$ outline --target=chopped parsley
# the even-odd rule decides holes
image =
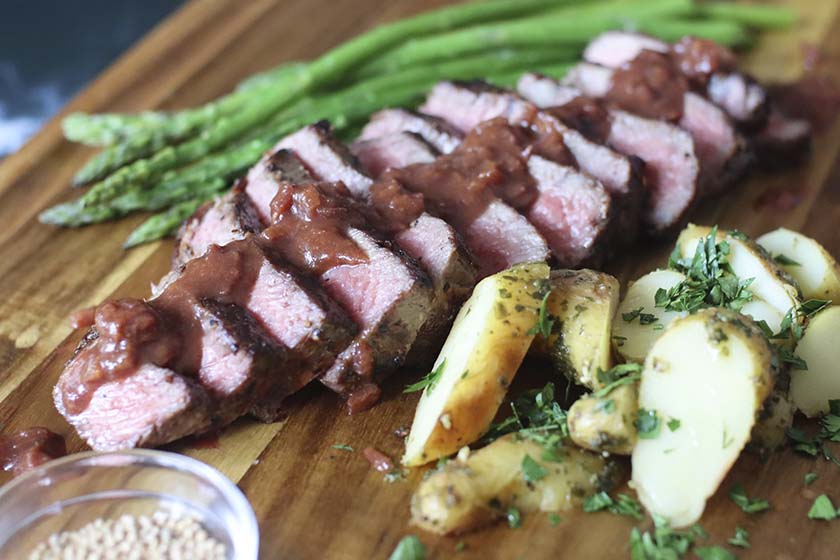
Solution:
[[[521,527],[522,520],[520,511],[514,507],[509,507],[506,513],[506,516],[509,527],[515,529]]]
[[[408,535],[401,540],[389,558],[389,560],[425,560],[426,556],[426,550],[419,538],[413,535]]]
[[[615,389],[620,386],[635,383],[641,379],[642,365],[633,363],[626,363],[617,365],[610,369],[605,371],[599,368],[596,375],[597,380],[604,386],[591,394],[596,398],[601,398],[605,397]]]
[[[727,430],[724,426],[722,440],[722,448],[725,449],[727,448],[734,443],[734,437],[730,436]]]
[[[694,553],[702,560],[738,560],[734,554],[719,546],[707,546],[703,547],[698,547],[694,549]]]
[[[747,495],[744,488],[741,484],[735,484],[731,489],[729,494],[732,501],[742,509],[745,513],[757,513],[769,509],[770,505],[767,500],[750,498]]]
[[[658,318],[656,315],[648,313],[644,313],[644,307],[639,307],[627,313],[622,313],[622,318],[624,321],[629,323],[638,317],[640,325],[648,325],[657,322]]]
[[[403,392],[408,393],[415,392],[428,389],[428,391],[432,391],[439,381],[442,376],[445,367],[446,359],[444,358],[437,368],[427,374],[419,381],[406,387]]]
[[[840,466],[840,459],[836,458],[827,445],[830,442],[840,442],[840,400],[832,399],[829,403],[829,412],[821,417],[819,430],[813,437],[809,437],[804,431],[798,428],[790,427],[786,432],[793,445],[794,450],[814,457],[820,454],[827,460]]]
[[[801,266],[801,263],[794,260],[785,255],[780,253],[774,256],[773,260],[777,263],[784,266]]]
[[[535,482],[542,479],[547,475],[547,471],[529,455],[527,453],[523,459],[521,465],[523,476],[526,482]]]
[[[548,517],[549,521],[553,527],[556,527],[562,520],[562,518],[557,513],[551,512]]]
[[[396,468],[384,474],[384,480],[390,484],[400,481],[405,480],[408,472],[402,469]]]
[[[543,296],[539,307],[537,323],[526,333],[529,335],[539,335],[547,339],[551,334],[555,321],[556,320],[547,313],[547,303],[551,293],[549,289]]]
[[[750,548],[749,537],[748,531],[739,526],[735,529],[735,535],[729,539],[728,538],[728,543],[734,546],[744,548]]]
[[[749,287],[754,279],[741,279],[736,276],[728,260],[731,245],[726,241],[717,242],[718,227],[714,226],[708,235],[699,241],[692,258],[682,258],[679,248],[675,248],[669,260],[669,267],[684,274],[686,278],[668,290],[661,288],[655,293],[655,306],[667,310],[693,313],[702,308],[709,307],[727,307],[737,312],[754,297]],[[730,232],[730,236],[738,238]]]
[[[589,513],[606,510],[614,514],[628,516],[640,520],[643,518],[641,505],[632,498],[624,494],[618,494],[614,500],[607,492],[602,491],[588,497],[583,504],[583,511]]]
[[[694,544],[698,538],[707,538],[707,534],[699,525],[695,525],[687,530],[677,530],[670,528],[666,519],[653,514],[654,526],[653,534],[647,531],[643,533],[637,528],[631,529],[630,542],[630,552],[631,560],[676,560],[683,557]]]
[[[355,451],[353,447],[347,444],[334,444],[331,448],[343,451],[351,452]]]
[[[459,541],[455,546],[454,550],[457,553],[463,552],[467,547],[466,543],[463,541]]]
[[[825,493],[816,498],[808,513],[808,518],[815,520],[823,520],[830,521],[836,519],[838,516],[838,512],[830,499]]]
[[[807,486],[811,485],[814,481],[816,481],[819,476],[817,473],[811,472],[809,472],[804,475],[804,484]]]
[[[549,383],[540,390],[528,391],[511,403],[512,415],[497,423],[492,424],[481,442],[486,444],[508,433],[516,433],[539,444],[544,448],[543,459],[552,460],[547,457],[555,457],[562,460],[559,455],[563,442],[569,436],[566,412],[555,399],[555,391],[553,383]]]
[[[614,399],[610,399],[604,400],[598,402],[594,408],[597,411],[609,414],[613,413],[616,409],[616,407]]]
[[[680,420],[675,418],[671,418],[668,422],[667,425],[670,430],[670,431],[674,432],[678,430],[679,429],[681,425],[681,421]]]
[[[637,411],[637,416],[634,424],[636,428],[640,439],[654,439],[659,436],[661,428],[661,422],[657,412],[654,410],[649,410],[642,408]]]

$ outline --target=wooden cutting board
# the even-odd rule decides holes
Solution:
[[[243,77],[286,60],[307,59],[379,23],[443,4],[442,0],[252,0],[248,2],[209,0],[192,2],[164,22],[78,96],[27,145],[0,165],[0,427],[4,433],[42,424],[66,436],[71,451],[85,448],[51,405],[51,388],[82,333],[72,331],[66,318],[71,311],[116,296],[147,296],[150,284],[168,270],[171,242],[147,245],[125,253],[119,246],[142,217],[75,230],[63,230],[39,224],[35,217],[43,208],[79,195],[68,187],[72,174],[93,151],[62,140],[59,119],[70,111],[98,112],[180,108],[204,102],[227,91]],[[544,514],[528,515],[519,530],[502,525],[461,538],[438,538],[408,526],[408,502],[422,472],[413,472],[406,481],[388,484],[362,457],[360,450],[370,445],[398,458],[403,444],[393,430],[410,424],[418,395],[402,395],[401,388],[417,374],[406,372],[387,383],[382,404],[367,412],[348,418],[337,397],[316,386],[296,397],[288,420],[268,426],[244,419],[224,432],[215,447],[198,441],[179,444],[172,448],[208,462],[236,481],[252,502],[261,524],[263,559],[386,559],[403,535],[417,533],[430,550],[429,558],[628,558],[628,538],[633,522],[607,514],[565,513],[561,524],[552,528]],[[815,496],[825,492],[840,503],[840,467],[785,452],[762,462],[754,456],[742,457],[701,519],[715,544],[723,544],[738,524],[750,531],[752,549],[738,553],[742,559],[840,558],[840,523],[809,521],[806,514]],[[840,257],[840,168],[834,164],[840,147],[840,122],[816,136],[812,158],[795,171],[758,176],[739,185],[735,193],[708,202],[693,218],[698,222],[738,228],[752,235],[783,225],[814,237]],[[786,0],[802,12],[803,20],[795,29],[766,35],[744,64],[763,80],[790,80],[802,74],[805,57],[819,48],[818,70],[840,82],[840,2],[824,0]],[[624,281],[662,263],[670,245],[649,244],[612,266]],[[748,517],[727,498],[725,489],[741,481],[750,495],[770,499],[772,511]],[[526,366],[518,381],[523,387],[543,383],[548,373]],[[803,475],[811,470],[821,477],[805,489]],[[331,448],[337,442],[355,447],[352,453]],[[455,546],[462,539],[467,549],[456,555]]]

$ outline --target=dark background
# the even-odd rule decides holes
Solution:
[[[182,4],[182,0],[0,0],[0,158],[18,149],[41,125],[86,84],[163,18]]]

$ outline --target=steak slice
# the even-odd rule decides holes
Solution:
[[[753,142],[757,157],[761,164],[770,168],[781,168],[801,160],[808,153],[811,143],[812,126],[807,120],[790,118],[784,115],[777,108],[772,108],[764,128],[753,137]]]
[[[725,48],[702,39],[685,37],[672,47],[668,43],[644,34],[621,31],[608,31],[591,40],[584,52],[584,61],[610,68],[616,68],[632,60],[645,49],[665,54],[673,54],[680,60],[682,69],[711,101],[720,107],[742,128],[752,131],[763,126],[768,114],[768,95],[764,88],[748,75],[736,71],[734,67],[735,56]]]
[[[259,217],[249,199],[244,193],[241,181],[225,194],[203,205],[182,225],[176,239],[172,269],[176,270],[192,259],[203,255],[211,244],[223,245],[232,241],[243,238],[247,233],[258,232],[262,229]]]
[[[97,451],[111,451],[136,447],[153,447],[210,429],[213,423],[212,403],[204,389],[194,380],[153,364],[143,364],[132,374],[100,385],[91,396],[89,404],[80,412],[73,414],[65,407],[65,392],[80,383],[88,365],[87,355],[95,352],[98,343],[96,331],[92,329],[83,340],[66,366],[53,390],[54,403],[57,409],[91,448]]]
[[[668,123],[644,118],[613,108],[607,108],[608,126],[603,127],[607,132],[606,142],[613,148],[622,153],[638,157],[645,162],[645,177],[649,192],[648,202],[644,214],[645,222],[652,233],[660,233],[679,227],[696,198],[699,164],[695,155],[693,140],[688,133]],[[545,78],[540,82],[539,101],[549,100],[548,89],[550,78]],[[594,78],[585,80],[593,89],[599,87],[601,72],[592,72]],[[567,99],[570,85],[557,84],[559,99]],[[567,77],[573,83],[583,80],[574,76],[574,69]],[[586,106],[568,103],[564,107],[577,110]],[[588,111],[577,120],[589,119],[593,116]],[[577,119],[566,112],[565,116],[570,124]],[[527,98],[531,91],[520,91]],[[597,70],[601,68],[589,65]]]
[[[272,225],[262,234],[284,258],[299,266],[312,261],[311,271],[318,275],[325,290],[340,303],[360,328],[360,332],[321,378],[321,382],[346,397],[352,412],[373,404],[378,394],[377,380],[400,366],[430,312],[433,293],[427,277],[412,263],[393,251],[390,244],[365,229],[366,221],[342,183],[312,183],[305,186],[282,183],[272,204]]]
[[[744,140],[735,128],[726,113],[717,106],[695,92],[687,91],[683,97],[683,109],[681,118],[676,124],[690,134],[694,142],[696,154],[700,162],[701,177],[700,182],[704,192],[710,193],[723,191],[744,174],[751,159]],[[580,89],[584,95],[596,98],[606,97],[612,84],[612,70],[592,64],[582,63],[573,68],[566,79],[568,83]]]
[[[420,135],[440,153],[450,153],[460,144],[462,136],[461,132],[443,120],[432,116],[404,109],[394,108],[381,110],[373,114],[359,136],[359,140],[367,140],[386,136],[400,132],[411,132]]]
[[[454,82],[443,82],[435,87],[427,98],[427,109],[443,119],[452,119],[468,130],[479,124],[481,118],[505,117],[510,124],[517,125],[527,121],[529,126],[545,134],[559,133],[563,142],[574,157],[580,170],[604,185],[614,200],[614,215],[622,235],[617,244],[619,246],[632,243],[636,236],[644,195],[639,162],[632,159],[588,138],[547,111],[540,111],[530,102],[511,92],[476,82],[466,84]],[[522,79],[528,90],[532,88],[537,91],[545,88],[539,75],[525,74]],[[556,84],[549,81],[546,85],[552,94],[559,94]],[[552,103],[540,104],[545,107],[559,104],[553,96]],[[576,98],[579,92],[573,91],[568,100]]]
[[[396,132],[379,137],[355,141],[350,147],[351,151],[359,161],[362,168],[372,177],[376,178],[389,168],[400,168],[414,163],[433,162],[438,152],[418,134],[407,132]]]

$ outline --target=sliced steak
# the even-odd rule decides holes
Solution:
[[[674,123],[691,134],[695,147],[696,154],[700,162],[701,176],[700,180],[704,192],[717,192],[725,189],[744,174],[750,161],[745,141],[723,110],[700,95],[691,91],[687,91],[682,95],[680,117]],[[614,70],[592,64],[582,63],[571,70],[566,83],[579,88],[586,96],[610,99]],[[636,114],[633,110],[623,107],[618,103],[617,108]]]
[[[377,138],[400,132],[412,132],[420,135],[440,153],[449,153],[460,144],[462,136],[461,132],[443,120],[432,116],[404,109],[394,108],[396,109],[385,109],[373,114],[369,122],[363,129],[359,137],[360,141]]]
[[[395,253],[390,244],[364,229],[367,222],[342,183],[312,183],[305,185],[281,183],[272,205],[272,225],[262,234],[284,258],[298,266],[308,266],[313,273],[318,275],[325,290],[341,304],[360,327],[360,332],[321,378],[322,382],[347,398],[352,412],[373,404],[378,394],[376,381],[400,366],[432,308],[433,291],[427,277],[414,264]]]
[[[616,68],[634,59],[644,50],[667,54],[676,58],[683,72],[710,101],[719,106],[741,127],[751,131],[763,126],[768,114],[768,97],[766,91],[751,77],[735,70],[735,55],[725,48],[710,41],[692,37],[685,37],[672,46],[663,41],[643,34],[621,31],[610,31],[602,34],[591,41],[584,52],[584,61],[610,68]]]
[[[757,157],[763,167],[774,169],[780,168],[800,161],[808,152],[811,145],[812,128],[808,120],[790,118],[785,116],[778,110],[774,108],[771,111],[764,128],[753,137],[753,142]]]
[[[658,233],[679,227],[694,202],[698,192],[699,163],[695,154],[694,142],[688,133],[666,122],[643,118],[615,108],[607,108],[609,123],[606,141],[611,147],[625,154],[638,157],[645,162],[645,177],[648,188],[648,202],[644,216],[646,224],[652,233]],[[598,93],[603,84],[601,68],[589,64],[596,71],[583,77],[576,75],[583,65],[579,65],[567,75],[568,84],[558,84],[560,99],[567,97],[568,88],[580,83],[587,91],[581,90],[581,94]],[[585,105],[567,103],[566,108],[586,110],[577,120],[591,119],[592,115]],[[548,78],[544,78],[540,83],[540,100],[547,100]],[[567,112],[563,113],[570,124],[577,119]],[[531,91],[520,91],[527,97]]]
[[[350,147],[351,151],[359,161],[362,168],[372,177],[376,178],[389,168],[399,168],[415,163],[427,163],[433,161],[438,154],[437,150],[420,135],[410,132],[396,132],[379,137],[356,141]]]
[[[526,123],[543,134],[560,134],[563,142],[574,157],[580,170],[601,182],[615,200],[615,216],[623,233],[618,245],[633,243],[637,231],[644,194],[638,162],[588,138],[547,111],[540,111],[531,103],[511,92],[474,82],[466,84],[454,82],[444,82],[434,87],[426,101],[427,109],[445,119],[452,119],[466,130],[470,130],[485,118],[505,117],[513,125]],[[561,93],[554,81],[550,79],[543,87],[541,75],[527,74],[522,78],[527,90],[540,92],[547,87],[552,103],[539,104],[544,106],[563,105],[556,99]],[[566,101],[576,98],[580,92],[569,88],[571,94]]]
[[[69,411],[65,404],[65,393],[82,382],[89,366],[88,355],[96,352],[98,343],[96,331],[91,331],[84,339],[67,365],[53,390],[54,403],[57,409],[76,430],[81,438],[93,449],[99,451],[110,451],[144,446],[151,447],[164,444],[186,436],[208,430],[212,425],[213,412],[210,398],[197,382],[168,369],[144,363],[134,373],[103,384],[96,388],[85,409]]]
[[[252,204],[242,189],[242,184],[238,183],[229,191],[213,201],[206,203],[182,225],[177,236],[173,261],[173,269],[177,269],[193,258],[202,256],[211,244],[223,245],[232,241],[243,238],[247,233],[258,232],[263,228]]]

